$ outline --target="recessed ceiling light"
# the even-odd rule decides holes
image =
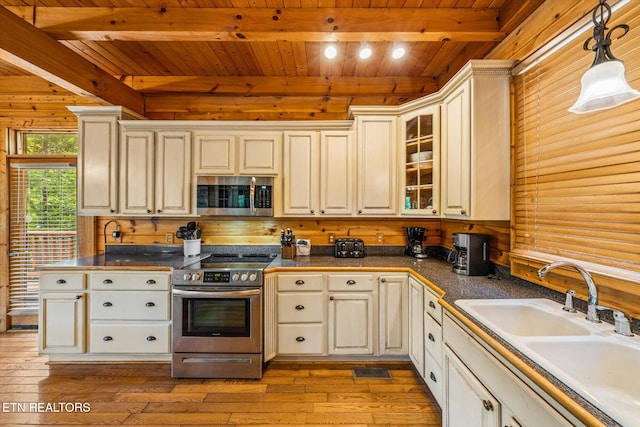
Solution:
[[[405,54],[405,50],[403,47],[399,46],[398,46],[396,47],[395,47],[392,53],[392,57],[395,59],[398,59],[404,56]]]
[[[372,50],[367,44],[363,44],[359,52],[359,57],[362,59],[366,59],[372,56]]]
[[[335,58],[337,55],[337,50],[333,45],[329,45],[325,50],[324,53],[326,58],[331,59]]]

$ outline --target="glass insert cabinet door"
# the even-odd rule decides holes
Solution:
[[[403,115],[403,128],[404,132],[402,148],[404,152],[404,200],[402,200],[403,213],[408,214],[429,216],[434,215],[439,215],[439,158],[440,154],[439,139],[440,119],[438,106],[420,109],[417,113]]]

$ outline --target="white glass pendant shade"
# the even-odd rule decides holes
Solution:
[[[581,80],[581,92],[579,97],[575,104],[568,111],[579,114],[611,108],[640,97],[640,92],[630,87],[625,78],[625,68],[622,62],[617,60],[610,60],[591,67],[586,71]]]

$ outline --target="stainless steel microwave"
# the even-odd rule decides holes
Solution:
[[[273,216],[273,193],[274,177],[229,176],[197,176],[197,214],[207,216]]]

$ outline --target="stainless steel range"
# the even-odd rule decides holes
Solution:
[[[263,366],[263,329],[262,325],[263,309],[262,297],[263,285],[263,271],[276,255],[264,253],[248,254],[226,254],[215,253],[203,261],[173,272],[172,284],[173,304],[173,346],[172,377],[181,378],[261,378]]]

